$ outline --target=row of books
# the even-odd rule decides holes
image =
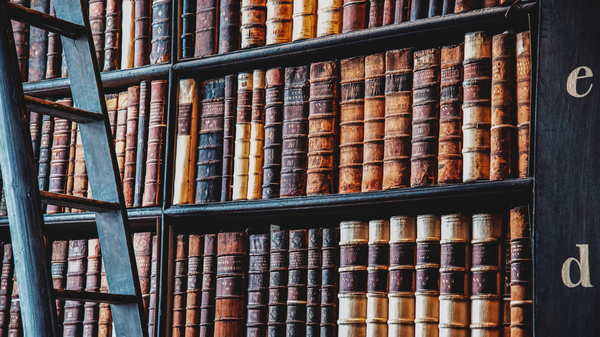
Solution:
[[[529,31],[516,34],[506,32],[493,36],[485,32],[468,32],[462,44],[415,51],[411,48],[392,50],[384,53],[316,63],[304,66],[251,71],[196,83],[196,79],[182,79],[179,84],[179,104],[175,153],[173,204],[179,204],[373,191],[385,189],[524,177],[528,177],[531,76],[531,57]]]
[[[172,336],[213,336],[226,337],[253,336],[285,337],[385,336],[530,336],[532,327],[532,258],[528,205],[497,214],[395,216],[388,220],[356,221],[342,221],[339,228],[284,230],[263,234],[249,235],[245,232],[177,236],[172,308]]]

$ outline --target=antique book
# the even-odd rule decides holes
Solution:
[[[36,112],[31,111],[29,114],[29,130],[31,138],[31,142],[33,150],[34,161],[37,162],[39,161],[39,154],[41,138],[41,131],[43,115]]]
[[[390,248],[389,285],[388,336],[415,336],[415,280],[416,242],[417,235],[416,218],[413,216],[392,216],[390,219]]]
[[[119,70],[120,52],[121,13],[120,1],[116,0],[106,0],[105,15],[106,21],[105,25],[104,46],[104,62],[103,71]]]
[[[185,336],[186,310],[186,305],[187,293],[186,295],[187,285],[188,259],[188,235],[181,234],[177,236],[174,279],[173,286],[172,329],[172,337],[180,337]]]
[[[2,269],[0,275],[0,332],[3,336],[7,336],[10,320],[10,310],[12,305],[11,300],[13,274],[14,266],[12,250],[12,246],[9,242],[3,245],[3,252]]]
[[[73,189],[73,195],[79,197],[87,197],[88,182],[89,184],[85,162],[84,151],[81,136],[81,132],[78,128],[76,131],[77,135],[76,147],[75,152],[74,174]],[[72,212],[83,212],[82,210],[72,209]]]
[[[240,13],[241,7],[241,0],[220,0],[219,7],[218,53],[221,54],[237,50],[240,48],[240,27],[241,17]]]
[[[51,274],[54,289],[65,289],[66,285],[67,264],[68,252],[68,241],[64,240],[56,240],[52,242],[51,263]],[[64,300],[56,299],[57,320],[59,332],[63,330],[64,312]],[[0,291],[0,296],[4,295]],[[4,300],[0,299],[0,304]]]
[[[104,63],[105,32],[106,26],[106,6],[107,0],[89,0],[89,19],[96,56],[97,63],[100,70],[103,69]]]
[[[248,274],[247,311],[246,336],[251,337],[267,336],[267,329],[269,270],[270,234],[258,234],[249,236],[249,261]]]
[[[368,21],[369,12],[367,7],[369,2],[366,0],[343,0],[342,25],[342,33],[365,29],[368,27]]]
[[[247,242],[247,236],[246,232],[226,232],[228,233],[218,233],[217,258],[216,290],[215,311],[215,324],[214,328],[215,336],[230,337],[237,337],[243,335],[244,327],[244,304],[246,277],[247,253],[248,255]]]
[[[267,8],[266,29],[266,45],[284,43],[292,41],[293,0],[267,0],[266,4]]]
[[[279,231],[272,231],[270,239],[269,287],[267,334],[270,337],[286,337],[286,311],[288,275],[289,239],[289,233],[286,229]]]
[[[60,36],[56,33],[48,32],[47,60],[45,78],[49,79],[61,77],[61,73],[62,59],[61,55],[62,47]],[[50,0],[50,9],[49,14],[52,16],[56,16],[54,5],[54,0]],[[16,32],[15,33],[15,43],[17,43]]]
[[[365,86],[364,121],[364,141],[363,154],[362,179],[361,192],[381,190],[383,181],[384,140],[385,130],[385,53],[370,55],[365,57]]]
[[[488,214],[473,214],[472,219],[472,265],[471,270],[472,274],[471,295],[471,321],[470,325],[472,336],[487,336],[491,334],[500,335],[501,315],[500,301],[502,284],[501,279],[501,267],[503,257],[501,253],[502,215]]]
[[[518,139],[518,151],[519,155],[518,162],[518,178],[524,178],[529,176],[529,161],[530,139],[530,121],[531,115],[530,111],[531,99],[531,57],[530,34],[529,30],[516,34],[516,93],[517,115]]]
[[[98,337],[110,337],[113,335],[112,322],[112,315],[111,311],[110,304],[106,303],[100,303],[99,306],[98,332]],[[108,293],[108,287],[105,272],[105,268],[103,260],[101,259],[100,289],[100,292]]]
[[[395,4],[394,21],[395,24],[403,22],[411,20],[410,19],[410,6],[411,0],[395,0]]]
[[[368,253],[369,227],[367,222],[355,221],[344,221],[340,223],[340,245],[339,284],[338,303],[339,307],[338,318],[338,336],[366,336],[367,302],[367,293],[368,273],[367,269],[368,261]]]
[[[332,194],[335,190],[335,177],[338,113],[339,87],[338,74],[338,60],[310,64],[310,86],[308,128],[308,150],[307,154],[308,162],[306,195]]]
[[[20,70],[21,82],[27,82],[28,76],[28,67],[29,45],[29,26],[25,23],[13,20],[11,23],[16,51]],[[25,7],[29,7],[29,0],[11,0],[12,3]]]
[[[155,336],[155,331],[157,316],[157,309],[156,311],[157,303],[156,289],[157,287],[157,268],[158,252],[157,235],[153,235],[152,240],[152,250],[150,272],[150,286],[149,293],[148,316],[148,333],[149,337]]]
[[[428,17],[432,17],[442,15],[443,7],[443,0],[429,0],[428,13]]]
[[[198,90],[195,79],[183,79],[179,81],[179,90],[178,113],[177,120],[175,153],[174,159],[173,205],[193,203],[195,195],[196,175],[196,161],[197,149],[199,109],[198,104]]]
[[[368,8],[369,8],[368,21],[368,28],[372,28],[382,26],[383,22],[384,0],[370,0]]]
[[[73,195],[74,185],[75,160],[77,142],[78,128],[78,123],[72,121],[72,127],[70,133],[69,153],[69,157],[67,169],[67,175],[65,191],[65,195]],[[65,206],[64,213],[71,213],[71,208]]]
[[[441,216],[441,236],[440,240],[441,250],[440,274],[439,319],[439,336],[468,336],[470,319],[469,310],[469,282],[468,263],[470,259],[469,242],[469,217],[459,214],[450,214]]]
[[[313,38],[316,36],[317,7],[317,1],[313,0],[297,0],[293,2],[292,27],[292,41]]]
[[[308,255],[308,230],[304,229],[298,230],[289,230],[289,237],[288,284],[287,288],[286,315],[286,337],[300,337],[306,334],[301,332],[306,329],[307,299],[307,277]]]
[[[23,329],[21,317],[21,311],[20,306],[18,285],[16,275],[12,279],[12,290],[10,310],[10,318],[8,326],[8,337],[23,337]]]
[[[317,1],[317,22],[316,35],[317,37],[335,34],[339,34],[341,31],[342,19],[341,14],[342,16],[341,6],[342,8],[342,0],[323,0],[321,1]]]
[[[502,253],[504,257],[503,266],[503,274],[502,278],[503,282],[502,293],[502,329],[501,336],[510,337],[511,333],[511,309],[510,305],[511,301],[511,250],[510,215],[503,224],[504,238],[502,249]]]
[[[225,84],[224,78],[218,78],[207,80],[202,82],[202,88],[203,96],[200,109],[200,116],[197,145],[197,162],[195,196],[195,203],[202,203],[219,201],[221,193],[220,189],[221,185],[222,162],[223,154],[224,106]]]
[[[46,74],[46,62],[48,43],[48,36],[46,31],[35,27],[31,27],[29,33],[29,65],[28,69],[29,73],[28,80],[30,82],[38,82],[44,79]],[[48,14],[50,5],[50,0],[31,0],[29,7],[33,10]]]
[[[142,202],[144,187],[144,183],[146,164],[146,157],[148,137],[148,123],[150,107],[150,96],[148,92],[150,84],[150,81],[142,81],[140,85],[139,106],[137,138],[136,163],[134,199],[133,207],[142,207]]]
[[[483,0],[483,8],[487,8],[497,6],[499,5],[499,0]]]
[[[428,214],[417,216],[416,260],[415,321],[415,337],[434,337],[438,336],[439,308],[439,294],[440,242],[441,228],[440,217],[435,215]]]
[[[263,172],[263,152],[264,134],[265,112],[265,70],[254,70],[253,75],[251,118],[251,125],[249,151],[248,185],[247,198],[249,200],[261,199]]]
[[[463,111],[463,183],[478,180],[487,180],[490,176],[490,153],[491,97],[491,58],[492,54],[491,37],[485,32],[473,32],[465,34],[464,54]]]
[[[440,48],[426,49],[414,53],[413,97],[412,118],[412,133],[411,180],[411,187],[432,185],[437,182],[437,164],[440,104]]]
[[[180,58],[185,59],[194,57],[195,43],[194,45],[195,31],[195,26],[196,20],[195,16],[196,8],[196,0],[182,0],[181,5],[180,13],[181,11],[180,28],[181,29],[180,36],[180,45],[181,51]]]
[[[233,172],[233,183],[232,200],[246,200],[248,192],[248,174],[249,166],[250,144],[252,109],[253,72],[243,72],[238,74],[237,112],[235,130],[235,142]]]
[[[86,270],[88,250],[87,240],[69,240],[69,246],[66,285],[66,290],[81,291],[85,290],[86,276]],[[64,310],[63,333],[64,337],[73,337],[82,335],[83,329],[84,303],[77,301],[69,301],[65,301]]]
[[[442,15],[445,15],[454,13],[455,5],[455,0],[443,0],[442,11]]]
[[[428,14],[428,6],[429,0],[411,0],[410,7],[410,21],[426,18]]]
[[[483,7],[483,1],[481,0],[455,0],[454,13],[458,13],[471,10],[478,9]]]
[[[86,275],[85,292],[100,292],[101,266],[101,256],[99,239],[89,239],[88,242],[87,269]],[[83,323],[83,337],[96,337],[98,334],[99,304],[92,302],[86,302],[84,306]]]
[[[52,155],[50,165],[49,186],[48,191],[55,193],[65,193],[68,164],[71,127],[71,122],[64,119],[56,118],[52,145]],[[50,214],[63,212],[63,207],[52,205],[47,205],[47,213]],[[58,101],[59,103],[70,106],[72,105],[72,99],[69,98]]]
[[[438,183],[443,184],[456,183],[461,182],[462,158],[462,130],[461,126],[462,116],[462,73],[463,51],[463,43],[458,45],[446,46],[441,48],[440,112],[439,131],[438,164],[437,173]]]
[[[405,187],[409,186],[410,181],[411,133],[412,110],[413,52],[411,48],[386,51],[385,115],[384,148],[383,178],[382,189]]]
[[[160,195],[162,179],[161,178],[162,165],[164,154],[164,141],[166,125],[165,102],[165,92],[167,80],[157,80],[151,82],[150,109],[148,127],[147,157],[145,165],[146,165],[144,184],[144,190],[142,207],[158,205],[161,195]]]
[[[201,291],[202,283],[203,260],[204,244],[204,235],[189,235],[188,263],[187,278],[185,328],[185,337],[193,337],[198,336],[199,330],[202,293]]]
[[[106,94],[105,97],[106,104],[109,117],[109,121],[111,129],[111,134],[114,142],[116,131],[117,112],[118,100],[118,94]]]
[[[309,95],[309,66],[301,66],[299,67],[288,67],[285,71],[284,104],[284,109],[282,141],[282,161],[280,195],[282,197],[301,196],[306,194],[308,137]]]
[[[172,0],[152,0],[152,28],[151,51],[149,56],[149,60],[151,65],[167,63],[170,62],[171,52],[171,37],[172,33],[171,28],[171,16]]]
[[[360,56],[352,58],[341,60],[340,65],[341,74],[340,79],[341,89],[340,110],[339,173],[339,180],[338,193],[343,193],[360,192],[362,184],[364,127],[364,104],[365,82],[365,73],[364,56]]]
[[[196,58],[213,54],[217,52],[217,38],[218,12],[218,0],[197,0],[196,5],[195,45],[194,56]]]
[[[368,262],[367,301],[366,337],[388,336],[388,324],[387,326],[389,304],[388,297],[389,244],[390,238],[390,222],[387,220],[370,220],[369,225]]]
[[[150,295],[151,260],[152,248],[152,232],[139,232],[133,234],[133,245],[141,292],[144,310],[147,320],[148,316]]]
[[[202,271],[202,288],[201,286],[202,295],[200,311],[200,337],[212,337],[214,330],[215,306],[216,284],[217,260],[217,236],[213,234],[206,234],[204,238],[203,270]]]
[[[122,19],[121,30],[121,56],[120,69],[128,69],[133,67],[134,56],[135,20],[135,4],[134,0],[121,0]]]
[[[237,106],[237,87],[238,75],[227,75],[225,78],[225,96],[223,142],[223,156],[222,169],[221,192],[220,202],[231,200],[232,196],[233,165],[234,159],[234,136],[236,120]]]
[[[306,330],[306,337],[316,337],[320,336],[320,320],[321,288],[322,244],[322,229],[318,228],[309,229],[308,236],[308,252],[307,275]]]
[[[151,0],[135,0],[134,31],[134,51],[133,66],[136,67],[144,66],[149,64],[149,59],[151,44]]]
[[[320,318],[320,332],[319,336],[335,337],[337,332],[337,303],[336,298],[337,296],[338,284],[339,248],[339,228],[323,228],[322,232],[321,271]]]
[[[395,19],[396,5],[396,0],[384,0],[383,4],[382,25],[387,25],[394,24]],[[402,1],[404,0],[399,0]]]
[[[510,328],[512,336],[525,337],[532,336],[533,322],[533,277],[532,254],[532,240],[528,205],[512,208],[510,214],[510,245],[511,257],[510,262],[511,268],[510,297]]]
[[[125,152],[124,164],[123,183],[123,191],[125,199],[126,207],[133,207],[134,201],[134,192],[135,186],[137,141],[140,94],[140,86],[132,86],[128,88],[128,105],[126,117],[126,129]]]
[[[128,91],[120,92],[118,97],[116,125],[115,140],[115,149],[118,167],[120,173],[121,181],[123,181],[124,170],[125,154],[126,138],[127,124],[128,102]]]
[[[267,14],[266,5],[266,0],[241,0],[241,49],[251,48],[264,46],[266,42],[266,18]]]
[[[284,68],[279,67],[270,69],[266,71],[265,110],[265,119],[264,130],[265,134],[263,152],[263,172],[262,199],[278,198],[280,193],[281,160],[282,142],[283,111],[284,97]]]

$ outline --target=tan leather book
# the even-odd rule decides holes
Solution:
[[[233,172],[233,191],[232,200],[246,200],[248,192],[248,181],[250,146],[252,108],[253,72],[238,73],[238,93],[235,142]]]
[[[121,181],[123,181],[124,170],[125,154],[126,139],[127,121],[128,99],[128,94],[127,90],[119,93],[118,99],[117,110],[117,122],[115,138],[115,149],[119,171],[120,173]]]
[[[137,151],[137,140],[140,98],[140,86],[132,86],[128,88],[128,104],[126,124],[125,160],[124,161],[123,190],[126,206],[127,207],[133,207],[134,202],[136,167]]]
[[[267,8],[266,33],[266,45],[278,44],[292,41],[292,25],[293,5],[293,1],[289,0],[267,0],[266,4]]]
[[[87,271],[86,275],[85,292],[100,292],[101,272],[101,256],[99,239],[88,239]],[[96,337],[98,329],[99,309],[99,304],[92,302],[86,302],[84,306],[83,331],[83,337]]]
[[[385,53],[370,55],[365,57],[365,92],[364,115],[364,137],[362,182],[361,191],[363,192],[381,190],[383,181],[384,140],[385,130]]]
[[[415,303],[415,337],[437,337],[439,332],[438,330],[439,314],[439,297],[440,293],[439,288],[440,247],[441,229],[440,217],[430,214],[417,216],[417,232],[416,245],[417,249],[416,258],[416,280]]]
[[[69,158],[67,170],[67,175],[65,191],[65,195],[73,195],[74,183],[75,159],[75,153],[77,141],[78,127],[78,123],[72,121],[72,127],[70,133]],[[65,207],[64,213],[71,213],[71,208],[69,207]]]
[[[518,164],[518,178],[524,178],[529,176],[529,161],[530,139],[530,125],[531,85],[531,55],[530,34],[529,30],[516,35],[516,93],[517,115],[518,139],[518,151],[519,155]]]
[[[105,100],[109,117],[109,121],[111,129],[111,134],[114,142],[116,131],[117,108],[118,102],[118,94],[106,94],[105,96]]]
[[[292,41],[313,38],[316,36],[317,8],[317,0],[295,0],[293,3],[293,10]]]
[[[262,193],[263,163],[263,154],[265,114],[265,70],[254,70],[253,75],[252,98],[252,109],[250,139],[249,158],[248,183],[247,200],[261,199]]]
[[[121,7],[122,12],[121,39],[121,69],[128,69],[133,67],[134,57],[135,21],[135,4],[134,0],[122,0]]]
[[[324,0],[318,1],[317,18],[317,24],[316,33],[317,37],[335,34],[339,34],[341,32],[342,18],[342,13],[341,9],[342,5],[342,0]]]
[[[368,15],[367,4],[367,0],[343,0],[343,10],[342,33],[365,29],[369,26],[367,26],[368,20],[367,22]]]
[[[369,223],[368,274],[367,293],[367,303],[366,336],[371,337],[388,336],[388,327],[387,323],[389,306],[388,295],[389,242],[390,240],[390,222],[387,220],[371,220]]]
[[[533,276],[531,230],[529,212],[528,206],[521,206],[511,209],[510,214],[510,246],[511,256],[510,263],[511,267],[510,298],[510,326],[511,336],[524,337],[528,337],[532,336],[533,322]]]
[[[203,256],[204,246],[204,235],[189,235],[189,251],[188,258],[187,281],[186,316],[185,323],[185,337],[197,337],[199,332],[201,298],[202,298],[201,288],[202,284]]]
[[[77,133],[77,143],[75,151],[74,181],[73,195],[79,197],[87,197],[88,181],[87,171],[85,163],[85,159],[82,141],[81,138],[81,132],[78,128]],[[74,213],[79,212],[83,212],[83,210],[75,209],[70,210]]]
[[[157,206],[161,197],[160,193],[162,181],[161,173],[163,164],[164,152],[164,142],[166,125],[165,102],[165,96],[167,81],[164,80],[151,81],[150,109],[147,154],[143,200],[142,206]]]
[[[195,197],[196,171],[197,137],[198,133],[197,129],[198,123],[198,89],[195,79],[182,79],[179,83],[179,95],[176,140],[173,192],[173,205],[193,203]]]
[[[241,7],[241,48],[243,49],[264,46],[266,42],[266,17],[267,13],[266,8],[266,0],[242,0]]]

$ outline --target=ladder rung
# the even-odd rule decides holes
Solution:
[[[100,121],[104,119],[103,115],[99,113],[91,112],[68,106],[54,102],[41,99],[29,96],[25,96],[27,110],[56,117],[79,123],[87,123],[95,121]]]
[[[130,303],[137,303],[137,297],[134,295],[127,295],[104,293],[94,292],[76,291],[68,290],[54,289],[55,298],[57,299],[79,301],[91,302],[100,303],[121,304]]]
[[[25,23],[38,28],[52,32],[71,38],[77,38],[85,33],[85,27],[65,20],[63,20],[47,14],[21,6],[15,4],[7,1],[8,8],[10,9],[10,15],[12,19]]]
[[[65,207],[69,207],[84,210],[95,212],[104,212],[118,210],[122,209],[118,203],[102,201],[92,199],[77,197],[69,195],[60,194],[44,191],[40,191],[41,203]]]

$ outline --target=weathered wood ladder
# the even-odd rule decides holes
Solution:
[[[20,291],[24,332],[27,337],[60,336],[56,316],[55,298],[71,300],[110,303],[116,336],[147,336],[141,293],[119,172],[91,32],[85,0],[54,0],[57,18],[0,0],[0,163],[4,185],[17,280]],[[42,203],[75,208],[94,212],[110,294],[72,291],[53,290],[48,258],[42,231],[43,222]],[[95,200],[39,191],[28,123],[26,117],[27,109],[79,123],[89,181]],[[68,67],[72,95],[75,109],[24,95],[21,82],[11,24],[11,18],[60,35]]]

